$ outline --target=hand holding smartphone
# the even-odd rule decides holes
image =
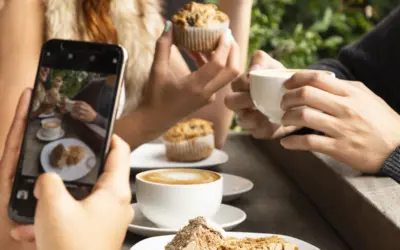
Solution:
[[[122,80],[127,54],[121,46],[115,45],[59,40],[51,40],[43,45],[25,130],[15,178],[9,205],[9,215],[12,220],[21,223],[33,223],[36,204],[36,200],[33,195],[33,190],[37,177],[44,172],[55,172],[61,177],[70,193],[77,199],[83,199],[88,195],[96,182],[104,167],[105,158],[109,148],[111,136],[119,102],[119,97],[122,90]]]

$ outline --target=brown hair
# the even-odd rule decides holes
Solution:
[[[118,37],[116,28],[113,23],[110,14],[110,0],[83,0],[82,2],[83,18],[84,24],[87,29],[87,34],[90,40],[95,42],[114,43],[118,43]]]

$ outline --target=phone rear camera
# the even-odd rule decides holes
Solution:
[[[115,64],[117,63],[117,59],[115,57],[113,60],[114,65]]]
[[[73,59],[74,55],[73,57],[73,54],[69,53],[68,55],[68,59]]]
[[[91,56],[89,57],[91,58],[89,58],[91,62],[95,61],[96,57],[93,55]]]
[[[50,56],[52,54],[50,52],[46,52],[46,56]]]

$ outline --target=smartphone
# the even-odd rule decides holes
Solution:
[[[83,199],[88,195],[103,170],[119,102],[120,94],[123,90],[122,81],[127,55],[126,49],[118,45],[93,43],[64,40],[50,40],[44,44],[42,48],[25,130],[16,173],[9,205],[9,217],[15,222],[27,224],[33,223],[36,205],[36,201],[33,191],[37,177],[41,174],[47,172],[57,173],[63,180],[70,193],[77,199]]]

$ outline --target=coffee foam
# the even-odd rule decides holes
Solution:
[[[187,170],[181,169],[183,170],[177,169],[179,170],[168,170],[152,172],[143,175],[141,178],[146,181],[162,184],[188,185],[193,184],[200,184],[209,183],[217,180],[221,177],[213,172],[198,170]]]

